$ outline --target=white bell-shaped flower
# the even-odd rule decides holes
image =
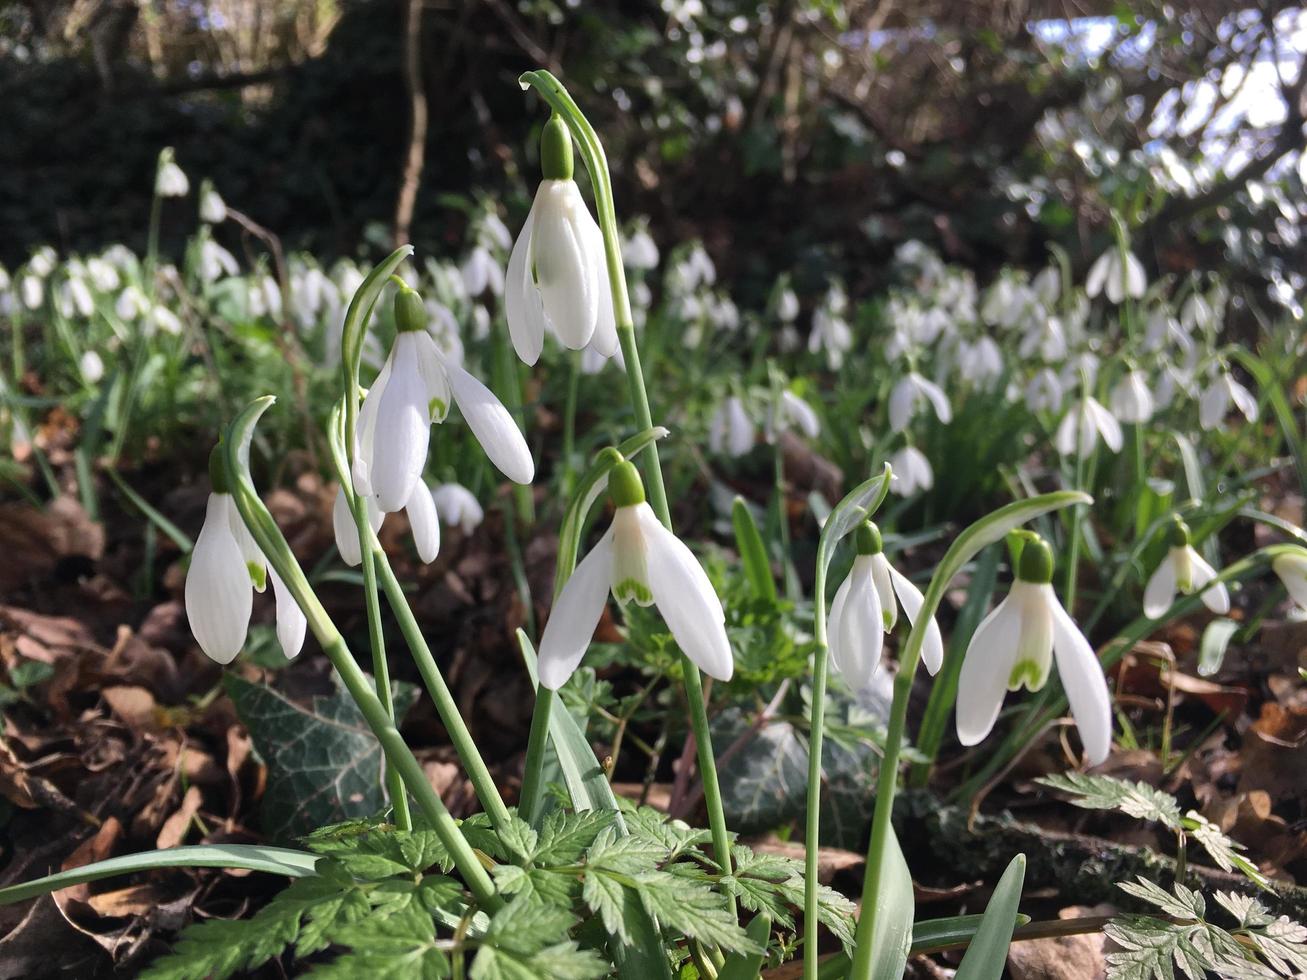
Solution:
[[[982,336],[973,342],[962,341],[959,345],[957,355],[959,374],[963,380],[978,387],[987,386],[1001,376],[1004,370],[1002,354],[996,342],[990,336]]]
[[[723,609],[709,579],[687,546],[663,526],[645,501],[644,490],[634,465],[624,461],[612,469],[608,488],[616,508],[612,525],[591,552],[580,562],[559,595],[542,635],[539,656],[539,682],[548,689],[559,689],[579,666],[599,621],[610,591],[620,604],[633,600],[640,605],[656,604],[679,647],[701,669],[716,679],[728,681],[733,673],[733,657],[725,631]]]
[[[1099,660],[1088,642],[1058,600],[1051,584],[1053,567],[1052,552],[1042,539],[1032,538],[1022,548],[1016,579],[1007,597],[978,626],[966,650],[958,684],[956,723],[959,740],[965,746],[977,745],[992,730],[1007,691],[1025,687],[1035,692],[1044,686],[1054,659],[1089,761],[1094,765],[1106,760],[1111,744],[1111,713],[1109,693]]]
[[[477,244],[468,255],[460,270],[467,296],[475,298],[481,296],[488,288],[492,294],[497,296],[502,294],[505,286],[505,272],[485,245]]]
[[[738,458],[748,453],[754,446],[756,439],[756,427],[748,415],[740,398],[736,396],[730,396],[719,406],[710,423],[708,438],[709,447],[712,452]]]
[[[89,384],[95,385],[104,377],[105,367],[102,357],[97,351],[87,349],[81,356],[79,360],[79,370],[84,380]]]
[[[1154,397],[1146,375],[1141,370],[1131,370],[1119,380],[1110,393],[1109,401],[1111,412],[1119,422],[1139,424],[1148,422],[1153,416],[1155,409]]]
[[[655,269],[658,265],[660,257],[658,247],[642,222],[628,238],[624,239],[622,246],[623,263],[626,267],[633,270],[646,272]]]
[[[1199,419],[1201,427],[1206,430],[1215,429],[1221,425],[1233,404],[1249,422],[1256,422],[1259,414],[1257,400],[1247,388],[1233,378],[1228,371],[1222,370],[1213,379],[1199,398]]]
[[[1157,619],[1164,615],[1175,601],[1177,594],[1188,595],[1201,590],[1200,597],[1209,610],[1219,615],[1226,615],[1230,609],[1230,596],[1224,583],[1214,580],[1218,574],[1190,544],[1190,530],[1184,522],[1177,518],[1170,531],[1168,552],[1147,582],[1144,594],[1143,610],[1150,619]]]
[[[907,428],[923,400],[930,403],[939,421],[943,424],[951,422],[951,408],[947,397],[940,387],[915,371],[911,371],[896,384],[889,397],[889,419],[892,432],[900,432]]]
[[[769,408],[766,423],[766,438],[769,443],[774,443],[780,433],[795,427],[810,439],[816,439],[820,432],[820,426],[816,413],[808,403],[788,389],[783,389],[778,402]]]
[[[1090,298],[1103,293],[1112,304],[1120,304],[1127,296],[1134,299],[1142,299],[1147,287],[1147,278],[1142,264],[1133,253],[1114,245],[1108,248],[1091,266],[1084,289]]]
[[[1091,454],[1100,436],[1111,452],[1120,452],[1123,442],[1123,434],[1118,420],[1092,396],[1086,396],[1071,406],[1060,423],[1055,438],[1055,446],[1061,455],[1085,457]]]
[[[263,592],[270,577],[276,601],[277,635],[287,659],[295,657],[302,647],[307,624],[304,615],[284,584],[273,572],[240,517],[227,484],[221,447],[216,447],[210,459],[211,493],[207,502],[205,520],[192,551],[184,589],[185,607],[192,633],[206,655],[221,665],[232,662],[244,645],[252,612],[253,590]]]
[[[457,403],[467,424],[490,459],[509,479],[522,484],[531,483],[535,467],[526,443],[508,411],[482,383],[443,354],[425,328],[426,313],[419,294],[405,287],[397,293],[395,302],[397,335],[388,357],[359,411],[353,480],[357,492],[375,495],[378,507],[387,514],[405,507],[425,465],[432,422],[443,422],[452,403]]]
[[[852,349],[853,337],[849,324],[837,313],[824,306],[814,312],[808,347],[810,353],[825,351],[828,368],[833,371],[841,367],[847,353]]]
[[[890,565],[884,554],[881,535],[876,525],[868,520],[855,531],[857,554],[849,574],[835,594],[828,618],[827,633],[832,663],[854,690],[863,690],[870,686],[879,665],[884,633],[892,630],[896,622],[900,603],[909,621],[914,624],[924,602],[922,594],[909,580]],[[938,626],[932,616],[921,652],[923,662],[933,676],[943,663],[943,642]]]
[[[1307,551],[1300,549],[1279,554],[1271,560],[1272,569],[1284,585],[1291,599],[1301,609],[1307,612]]]
[[[1031,287],[1041,304],[1047,309],[1051,310],[1056,303],[1061,293],[1062,283],[1061,270],[1057,265],[1044,267],[1032,280]]]
[[[212,224],[217,224],[226,220],[228,212],[226,204],[212,184],[207,180],[202,183],[200,199],[199,217],[202,221]]]
[[[226,249],[211,239],[206,237],[199,249],[199,275],[202,282],[212,284],[224,276],[233,277],[239,275],[239,266],[234,256]]]
[[[166,147],[160,153],[156,173],[155,194],[160,197],[184,197],[189,191],[189,181],[186,175],[175,162],[172,147]]]
[[[900,496],[909,497],[919,491],[928,491],[933,488],[934,476],[930,462],[924,454],[914,446],[906,445],[894,453],[889,460],[894,478],[890,486],[890,491]]]
[[[776,294],[775,307],[776,315],[779,321],[784,324],[794,322],[798,317],[800,310],[800,304],[796,294],[788,285],[783,285]],[[814,333],[817,327],[814,322]]]
[[[444,523],[448,526],[457,526],[464,535],[470,535],[484,520],[484,511],[474,495],[465,487],[456,483],[446,483],[437,486],[433,492],[434,503]]]
[[[1027,407],[1031,412],[1057,412],[1061,407],[1065,394],[1059,376],[1050,368],[1045,367],[1034,374],[1025,387],[1024,396]]]
[[[332,517],[333,530],[337,549],[345,563],[352,567],[357,567],[363,561],[358,533],[348,501],[343,488],[339,488],[333,504]],[[384,521],[385,515],[377,506],[374,498],[368,494],[365,498],[369,523],[374,533],[379,531]]]
[[[555,115],[545,126],[541,141],[542,180],[529,214],[510,256],[505,287],[505,311],[514,348],[522,361],[531,366],[539,359],[546,333],[551,331],[566,347],[579,351],[593,340],[605,356],[612,356],[618,345],[610,281],[608,277],[603,237],[572,178],[572,139],[563,120]]]

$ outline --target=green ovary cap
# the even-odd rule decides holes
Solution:
[[[855,530],[855,542],[858,555],[875,555],[883,552],[883,539],[877,525],[870,521],[865,521]]]
[[[573,176],[573,151],[571,135],[565,122],[560,115],[554,114],[545,125],[541,137],[540,151],[542,175],[545,180],[570,180]]]
[[[1168,534],[1168,542],[1171,547],[1182,548],[1187,546],[1191,543],[1189,526],[1181,519],[1175,516]]]
[[[1047,584],[1051,582],[1053,574],[1053,555],[1050,547],[1042,538],[1034,537],[1026,542],[1021,551],[1017,573],[1017,580],[1037,584]]]
[[[221,442],[216,443],[210,454],[208,466],[212,493],[226,494],[230,492],[226,463],[225,451]]]
[[[642,482],[636,467],[628,461],[623,461],[614,467],[609,479],[609,494],[616,507],[634,506],[645,502],[646,498]]]
[[[427,313],[420,294],[407,286],[401,286],[396,293],[394,301],[394,314],[397,332],[409,332],[425,330],[427,321]]]

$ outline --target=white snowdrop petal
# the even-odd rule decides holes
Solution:
[[[890,571],[891,579],[898,598],[909,621],[914,627],[924,602],[924,596],[911,581],[891,566]],[[921,650],[922,661],[931,675],[935,675],[942,666],[944,653],[941,631],[934,617],[932,615]]]
[[[432,492],[420,478],[415,485],[405,508],[417,552],[421,561],[429,564],[438,556],[440,545],[440,529],[438,516]]]
[[[1192,587],[1195,592],[1201,590],[1201,599],[1210,611],[1219,615],[1226,615],[1230,610],[1230,599],[1227,587],[1223,582],[1214,581],[1217,575],[1216,571],[1191,545],[1188,549],[1192,572]]]
[[[827,641],[831,662],[843,676],[845,670],[842,657],[842,648],[840,644],[841,630],[840,626],[852,581],[851,576],[846,576],[836,592],[830,607],[827,619]]]
[[[272,585],[276,611],[276,632],[280,646],[287,659],[294,659],[302,649],[307,629],[307,620],[291,592],[273,568],[269,566],[269,575]]]
[[[192,552],[184,590],[185,608],[192,633],[205,654],[220,664],[231,663],[243,647],[252,609],[253,595],[244,557],[232,532],[229,516],[230,495],[212,493],[208,498],[205,521]]]
[[[1071,456],[1076,452],[1080,410],[1079,406],[1073,406],[1063,417],[1058,427],[1055,437],[1055,447],[1062,456]]]
[[[1147,582],[1144,592],[1143,609],[1146,616],[1151,619],[1157,619],[1164,615],[1174,602],[1177,590],[1177,581],[1175,564],[1168,552]]]
[[[1247,388],[1226,374],[1226,381],[1230,395],[1236,407],[1250,423],[1257,421],[1259,413],[1257,400]]]
[[[888,403],[888,413],[891,431],[896,432],[903,431],[911,421],[915,402],[917,395],[916,389],[909,378],[904,378],[897,383],[891,393]]]
[[[446,369],[455,399],[465,420],[493,464],[511,480],[522,485],[531,483],[534,475],[534,464],[526,441],[506,408],[484,384],[462,368],[446,363]]]
[[[333,505],[332,514],[333,531],[337,548],[343,561],[351,567],[357,567],[362,561],[361,549],[356,528],[344,490],[339,488]]]
[[[545,330],[543,309],[539,295],[531,275],[530,262],[532,235],[536,212],[536,203],[532,208],[513,248],[508,265],[504,294],[505,312],[513,345],[520,359],[529,366],[536,363],[542,350]]]
[[[588,266],[594,271],[597,299],[595,327],[589,344],[606,359],[617,354],[619,346],[611,284],[607,272],[606,258],[602,233],[593,218],[585,211],[581,219],[582,230],[586,246]]]
[[[1109,449],[1114,452],[1119,452],[1123,445],[1123,435],[1121,427],[1117,420],[1110,412],[1094,399],[1090,398],[1087,402],[1088,411],[1095,426]]]
[[[1009,595],[981,622],[967,647],[959,677],[956,711],[956,726],[959,740],[965,747],[977,744],[989,734],[1000,711],[1016,656],[1021,629],[1020,606]]]
[[[533,228],[531,258],[534,263],[535,279],[545,311],[561,342],[569,348],[579,350],[589,342],[594,330],[598,308],[597,283],[593,268],[589,266],[579,217],[585,206],[573,180],[543,181],[538,192],[536,220]]]
[[[871,682],[879,665],[884,639],[884,625],[882,612],[869,561],[863,561],[870,556],[859,556],[850,574],[850,588],[840,621],[841,673],[855,690],[865,689]]]
[[[636,505],[640,528],[645,539],[648,581],[655,603],[682,651],[701,669],[718,680],[727,681],[733,676],[734,660],[724,626],[724,612],[710,581],[690,549],[659,522],[647,504]]]
[[[445,368],[445,362],[434,339],[428,332],[415,333],[414,351],[426,391],[426,406],[430,422],[443,422],[451,406],[452,396],[448,374]]]
[[[1111,746],[1111,710],[1110,697],[1100,661],[1079,629],[1052,593],[1047,585],[1053,622],[1053,648],[1059,674],[1089,762],[1095,766],[1106,760]]]
[[[871,557],[871,573],[881,607],[884,629],[888,631],[892,630],[897,621],[898,604],[895,599],[892,577],[893,570],[882,551]]]
[[[383,512],[389,513],[403,509],[426,462],[430,431],[427,386],[419,368],[415,333],[400,333],[391,352],[392,370],[378,405],[370,475],[372,489]]]
[[[786,416],[793,421],[806,436],[814,439],[819,435],[820,429],[816,413],[808,403],[798,396],[785,389],[782,393],[783,412]]]
[[[1202,394],[1199,401],[1199,419],[1201,428],[1208,430],[1214,429],[1221,424],[1228,410],[1230,399],[1229,389],[1219,380],[1210,385]]]
[[[951,420],[951,407],[947,397],[939,386],[925,378],[919,375],[915,377],[918,390],[930,401],[939,421],[944,424],[948,424]]]
[[[221,494],[225,501],[228,518],[233,536],[241,553],[250,580],[255,590],[261,593],[265,590],[267,582],[267,566],[265,558],[249,530],[245,525],[235,504],[234,498],[228,494]]]
[[[1280,579],[1293,602],[1303,609],[1307,611],[1307,555],[1296,553],[1284,553],[1271,560],[1273,570]]]
[[[1132,253],[1127,251],[1125,255],[1125,271],[1124,275],[1126,294],[1133,298],[1138,299],[1143,297],[1147,286],[1146,274],[1140,260]]]
[[[1089,271],[1085,287],[1087,295],[1092,298],[1098,295],[1102,290],[1108,276],[1111,251],[1104,253],[1094,262]]]
[[[567,681],[579,665],[590,643],[603,611],[611,586],[613,559],[613,537],[611,529],[578,565],[564,586],[551,612],[541,638],[538,663],[540,685],[555,691]]]
[[[378,407],[391,375],[392,360],[388,357],[364,398],[356,419],[354,455],[351,477],[355,492],[370,497],[373,493],[370,475],[376,431]]]

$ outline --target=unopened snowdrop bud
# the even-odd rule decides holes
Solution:
[[[332,510],[332,521],[335,540],[338,551],[347,565],[357,567],[362,562],[362,556],[357,528],[355,524],[348,500],[342,487],[337,493]],[[380,510],[372,497],[368,494],[365,498],[369,523],[374,533],[380,530],[385,516]]]
[[[709,447],[712,452],[720,454],[724,453],[734,458],[738,458],[746,454],[753,448],[756,438],[756,427],[748,415],[740,398],[735,396],[729,396],[718,408],[711,421],[708,436]]]
[[[1091,267],[1086,281],[1085,290],[1090,298],[1103,293],[1112,304],[1119,304],[1127,297],[1138,299],[1142,298],[1147,288],[1146,274],[1140,261],[1131,251],[1113,245],[1099,257]]]
[[[209,180],[205,180],[201,186],[199,217],[202,221],[212,224],[219,224],[227,219],[227,205]]]
[[[632,601],[644,606],[656,604],[679,647],[693,663],[717,680],[729,680],[733,673],[733,658],[724,627],[724,612],[708,577],[686,545],[660,523],[645,500],[644,489],[634,465],[624,460],[613,468],[609,478],[609,493],[616,508],[610,529],[579,564],[560,593],[541,638],[539,662],[540,683],[551,690],[561,687],[579,666],[601,616],[609,593],[621,603]]]
[[[84,380],[89,384],[95,385],[104,377],[105,367],[103,361],[99,353],[93,350],[86,350],[79,359],[79,370]]]
[[[947,424],[951,421],[951,408],[947,397],[939,386],[925,378],[915,371],[910,371],[892,390],[889,400],[889,418],[892,432],[900,432],[907,428],[923,400],[930,402],[940,423]]]
[[[156,174],[155,194],[160,197],[184,197],[189,191],[189,181],[186,175],[175,162],[172,147],[167,147],[160,152]]]
[[[914,446],[906,445],[891,456],[890,462],[893,478],[890,487],[891,492],[904,497],[910,496],[919,491],[929,491],[933,486],[933,470],[927,457]]]
[[[545,126],[541,140],[542,179],[529,215],[510,256],[505,287],[505,311],[514,347],[522,361],[532,366],[538,359],[546,332],[553,332],[566,347],[578,350],[590,343],[592,336],[604,356],[611,356],[618,346],[611,288],[607,272],[603,236],[585,204],[574,180],[571,136],[563,119],[555,114]]]
[[[457,526],[464,535],[470,535],[484,520],[484,511],[474,495],[468,489],[457,483],[446,483],[438,486],[433,493],[434,503],[441,518],[447,526]]]
[[[784,285],[776,294],[775,312],[778,319],[783,323],[791,323],[796,320],[800,311],[799,301],[793,290],[788,285]],[[817,325],[814,321],[814,333]]]
[[[1139,370],[1130,370],[1114,387],[1110,396],[1111,412],[1119,422],[1138,424],[1148,422],[1155,412],[1154,399],[1146,374]]]
[[[1214,581],[1217,573],[1190,544],[1190,530],[1185,522],[1176,517],[1169,532],[1168,553],[1151,576],[1145,588],[1143,608],[1148,618],[1157,619],[1164,615],[1175,601],[1177,594],[1188,595],[1201,590],[1202,602],[1215,614],[1224,615],[1230,611],[1230,600],[1227,588],[1222,582]]]
[[[1055,446],[1061,455],[1085,457],[1091,454],[1100,436],[1111,452],[1120,452],[1123,442],[1123,434],[1119,423],[1115,417],[1094,398],[1086,396],[1073,405],[1062,419],[1055,437]]]
[[[657,267],[660,257],[658,248],[645,226],[641,224],[635,230],[632,235],[624,240],[622,246],[623,261],[627,268],[637,271],[650,271]]]
[[[1285,587],[1291,599],[1301,609],[1307,612],[1307,551],[1298,549],[1277,555],[1272,561],[1272,568]]]
[[[1211,382],[1199,398],[1199,419],[1201,427],[1206,430],[1214,429],[1221,425],[1229,411],[1232,403],[1250,423],[1257,420],[1259,413],[1257,400],[1247,388],[1233,378],[1228,371],[1222,370]]]
[[[1106,760],[1111,744],[1110,698],[1100,662],[1081,631],[1060,604],[1052,588],[1053,560],[1051,549],[1041,538],[1031,537],[1021,550],[1016,579],[1007,597],[980,624],[967,647],[959,679],[956,712],[957,734],[962,745],[976,745],[989,734],[999,713],[1007,690],[1026,688],[1035,692],[1044,686],[1054,659],[1089,761],[1094,765]]]

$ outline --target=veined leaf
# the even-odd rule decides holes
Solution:
[[[997,980],[1003,973],[1014,927],[1017,908],[1021,895],[1026,865],[1025,855],[1017,855],[1008,866],[995,889],[974,938],[968,947],[956,974],[956,980]]]
[[[1181,826],[1181,817],[1178,800],[1166,793],[1145,783],[1128,781],[1109,776],[1072,772],[1035,779],[1038,784],[1072,795],[1071,804],[1087,809],[1117,810],[1133,817],[1161,823],[1169,829],[1178,830]]]

